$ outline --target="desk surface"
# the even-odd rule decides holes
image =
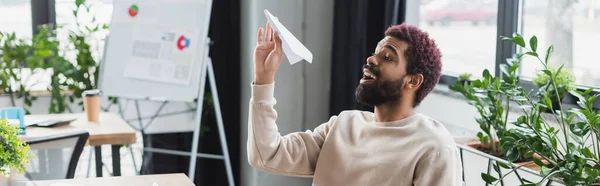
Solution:
[[[76,179],[56,180],[44,181],[39,181],[29,182],[26,186],[51,186],[54,184],[59,184],[67,186],[134,186],[153,186],[153,183],[155,183],[159,186],[195,186],[188,177],[183,174],[159,174],[155,175],[144,175],[140,176],[120,177],[110,177],[96,178]]]
[[[68,114],[59,114],[37,115],[26,115],[24,120],[45,120],[62,119],[77,118],[70,125],[66,125],[55,127],[27,127],[26,134],[20,137],[25,141],[37,138],[50,136],[80,130],[84,130],[90,133],[88,141],[88,145],[94,146],[111,144],[115,145],[126,144],[132,144],[136,142],[136,131],[131,127],[119,116],[113,113],[101,113],[100,118],[100,122],[88,122],[85,113],[70,113]]]

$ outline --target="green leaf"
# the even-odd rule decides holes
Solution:
[[[570,112],[575,114],[581,119],[587,122],[588,120],[587,121],[587,116],[581,112],[582,111],[577,109],[574,109],[570,110]]]
[[[499,166],[497,165],[499,164],[495,164],[494,163],[493,168],[496,172],[500,172],[501,171]]]
[[[532,55],[530,56],[538,57],[538,54],[535,52],[526,52],[527,55]]]
[[[555,138],[551,138],[551,142],[553,149],[557,149],[557,144],[558,146],[557,142],[557,139]]]
[[[534,36],[530,39],[530,44],[532,51],[536,52],[537,48],[537,41],[538,43],[537,38],[538,37]]]
[[[519,155],[519,154],[516,148],[513,148],[509,149],[506,153],[506,157],[509,162],[512,162],[518,159]]]
[[[583,95],[579,94],[579,92],[577,91],[569,91],[569,93],[578,98],[577,104],[582,108],[586,110],[590,110],[590,109],[587,105],[586,103],[587,101]]]
[[[75,0],[75,4],[78,8],[79,7],[86,1],[84,0]]]
[[[551,77],[553,77],[552,74],[553,73],[549,70],[547,69],[543,69],[545,70],[542,70],[545,74]]]
[[[533,158],[533,162],[537,165],[541,167],[545,166],[545,164],[540,160],[536,158]]]
[[[481,173],[481,176],[484,181],[488,184],[492,184],[494,182],[498,180],[498,179],[485,173]]]
[[[600,94],[595,94],[597,95],[594,95],[588,98],[587,103],[589,104],[593,104]],[[590,105],[587,107],[590,108],[594,106]]]
[[[517,119],[517,123],[520,124],[528,122],[527,121],[527,120],[526,116],[519,116]]]
[[[489,142],[489,137],[487,136],[483,136],[483,138],[481,139],[483,139],[482,143],[486,146],[488,146]]]
[[[546,96],[543,101],[546,107],[552,110],[553,109],[552,106],[552,102],[550,98],[551,97]]]
[[[485,69],[482,74],[483,77],[486,78],[491,77],[491,75],[488,69]]]
[[[506,40],[513,41],[514,39],[510,37],[502,36],[500,36],[502,40]]]
[[[500,68],[503,73],[507,75],[510,75],[509,70],[507,69],[509,69],[508,65],[504,64],[501,64]]]
[[[539,152],[543,151],[543,147],[541,143],[536,141],[536,142],[533,143],[533,146],[535,151]]]
[[[46,49],[41,49],[43,50],[36,50],[34,51],[34,55],[42,57],[49,57],[51,55],[51,51]]]
[[[583,142],[581,138],[582,137],[580,137],[573,133],[569,133],[569,134],[573,140],[579,144],[583,144]]]
[[[517,140],[513,137],[511,136],[505,136],[507,137],[503,137],[501,140],[502,143],[513,143]]]
[[[582,94],[587,95],[593,91],[595,89],[593,88],[589,88]]]
[[[495,78],[494,85],[495,90],[500,90],[500,87],[501,83],[499,78]]]
[[[107,24],[103,24],[102,29],[108,29],[108,25]]]
[[[548,134],[549,133],[553,133],[555,130],[555,128],[553,127],[551,127],[547,129]]]
[[[542,176],[546,176],[550,174],[551,169],[547,168],[546,166],[542,166],[541,169],[540,173]]]
[[[588,158],[592,158],[597,160],[598,159],[591,151],[588,147],[585,147],[583,150],[584,155]]]
[[[548,62],[548,60],[552,53],[553,53],[554,49],[553,45],[550,45],[547,50],[546,56],[545,59],[545,64],[549,63]]]
[[[521,178],[521,182],[522,181],[526,183],[533,183],[532,181],[528,180],[525,178]],[[536,184],[534,184],[534,185],[535,185]],[[522,184],[522,186],[523,186],[523,185]]]
[[[557,69],[559,70],[555,71],[555,75],[554,78],[557,79],[557,78],[561,73],[562,70],[564,66],[564,64],[563,64]]]
[[[574,144],[570,143],[567,144],[567,149],[571,151],[571,153],[576,153],[577,151],[577,149]]]
[[[530,151],[526,153],[522,156],[525,158],[527,158],[532,157],[532,156],[534,152],[532,151]]]
[[[518,45],[522,47],[526,47],[524,40],[522,36],[516,33],[514,34],[513,35],[513,42]]]
[[[512,72],[516,72],[518,69],[520,65],[518,64],[515,64],[511,65],[511,66],[509,71]]]
[[[501,167],[507,169],[511,169],[511,167],[504,163],[500,162],[495,162]]]
[[[527,101],[527,98],[526,98],[522,96],[517,96],[513,97],[513,100],[516,101]]]

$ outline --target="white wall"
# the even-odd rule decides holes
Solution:
[[[327,121],[329,104],[330,58],[333,27],[333,0],[244,0],[241,7],[242,31],[242,99],[242,136],[241,141],[242,185],[258,185],[262,186],[277,185],[310,185],[312,180],[307,178],[296,178],[275,175],[252,168],[247,162],[246,150],[248,102],[250,98],[250,84],[253,79],[253,64],[252,57],[258,28],[266,24],[263,10],[267,9],[274,15],[300,40],[304,43],[313,54],[313,64],[303,62],[291,66],[285,58],[276,75],[276,81],[275,96],[278,102],[275,107],[279,113],[278,126],[282,134],[313,128],[322,123]]]

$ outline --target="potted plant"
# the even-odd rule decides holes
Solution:
[[[66,30],[62,26],[44,25],[38,26],[38,32],[30,39],[18,39],[15,33],[0,32],[0,93],[10,95],[12,106],[17,106],[16,98],[23,99],[24,110],[29,113],[27,108],[31,107],[36,98],[30,94],[30,86],[42,83],[38,78],[28,78],[36,76],[33,74],[51,72],[49,84],[46,90],[51,94],[51,102],[48,109],[48,113],[59,113],[70,111],[69,104],[77,101],[82,106],[81,93],[86,90],[96,89],[98,80],[100,66],[98,62],[101,55],[98,47],[94,47],[92,42],[104,39],[106,34],[107,25],[101,25],[97,23],[94,15],[89,16],[81,14],[91,14],[89,4],[84,0],[74,1],[75,6],[73,12],[76,22],[77,28],[73,30]],[[58,38],[56,32],[61,29],[70,33],[68,37],[63,40]],[[24,71],[30,70],[32,74],[28,77]],[[108,99],[116,103],[116,98]],[[75,55],[67,57],[66,53]],[[83,19],[91,16],[90,20]]]
[[[4,94],[9,96],[12,106],[17,106],[16,98],[19,98],[23,100],[23,105],[26,112],[29,110],[27,108],[32,106],[32,103],[36,98],[29,93],[29,89],[26,85],[36,83],[31,81],[36,78],[27,78],[23,77],[23,69],[31,59],[29,56],[32,52],[32,46],[25,40],[17,38],[14,32],[10,33],[2,32],[0,30],[0,93]],[[32,75],[37,73],[37,71],[31,71]]]
[[[466,98],[468,103],[476,108],[480,116],[474,120],[480,125],[481,131],[477,133],[478,140],[469,142],[466,145],[479,150],[493,156],[505,159],[513,159],[517,156],[511,152],[507,152],[503,150],[503,140],[504,134],[507,129],[508,117],[510,105],[510,99],[518,90],[519,77],[517,71],[520,64],[519,60],[513,60],[501,66],[502,71],[506,75],[502,78],[494,77],[490,74],[489,70],[485,69],[482,74],[482,78],[466,83],[460,80],[450,87],[450,89],[461,93]],[[526,162],[531,161],[529,158],[517,159],[521,162]],[[469,75],[463,75],[460,79],[471,76]]]
[[[25,172],[25,167],[28,163],[31,158],[29,152],[29,146],[20,140],[18,136],[21,129],[19,126],[11,124],[5,119],[0,120],[0,182],[10,182],[9,178],[11,173],[15,173],[22,174]]]
[[[569,92],[579,98],[578,105],[582,108],[574,108],[564,111],[561,102],[557,102],[560,109],[553,107],[552,99],[560,100],[561,96],[558,91],[535,94],[529,94],[521,88],[511,98],[521,106],[523,112],[514,123],[515,127],[506,131],[503,141],[502,148],[514,154],[515,159],[519,157],[527,157],[536,154],[542,157],[545,161],[533,159],[533,163],[541,167],[539,172],[543,179],[536,183],[523,179],[519,180],[522,185],[538,185],[550,179],[557,180],[569,186],[574,185],[599,185],[600,167],[600,113],[593,107],[593,103],[599,95],[590,95],[593,89]],[[517,58],[528,57],[534,57],[544,66],[541,72],[548,75],[548,88],[555,91],[560,88],[557,80],[563,70],[564,65],[555,70],[548,65],[548,60],[554,49],[551,45],[544,56],[540,55],[537,51],[537,37],[533,36],[529,41],[528,46],[522,36],[514,33],[513,37],[504,38],[523,48],[525,52],[517,54]],[[482,177],[485,182],[490,184],[500,180],[492,175],[482,173]],[[496,164],[512,170],[503,175],[500,179],[512,173],[520,167],[516,165],[504,165]],[[550,117],[542,117],[546,109],[551,111]]]
[[[462,84],[470,84],[471,82],[471,80],[472,74],[468,73],[463,73],[458,76],[458,81]]]
[[[575,90],[574,84],[576,79],[572,72],[566,69],[561,69],[563,70],[557,72],[558,68],[552,66],[548,66],[548,68],[552,73],[556,75],[554,81],[557,87],[558,97],[553,96],[555,90],[551,84],[550,76],[542,71],[538,71],[533,81],[535,85],[539,88],[539,92],[543,94],[548,94],[551,100],[554,109],[561,109],[559,102],[561,102],[564,97],[564,95],[571,91]],[[552,112],[547,109],[543,110],[549,113]]]

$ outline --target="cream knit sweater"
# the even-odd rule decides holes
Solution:
[[[390,122],[375,122],[373,113],[360,111],[345,111],[336,116],[331,117],[329,121],[320,125],[312,131],[290,133],[283,136],[279,133],[276,122],[277,114],[274,108],[276,101],[273,96],[274,84],[252,85],[252,97],[250,101],[250,106],[247,147],[249,163],[253,166],[277,174],[304,177],[313,177],[313,186],[385,186],[389,185],[398,186],[457,186],[462,185],[462,170],[459,153],[452,137],[440,122],[418,113],[401,120]]]

